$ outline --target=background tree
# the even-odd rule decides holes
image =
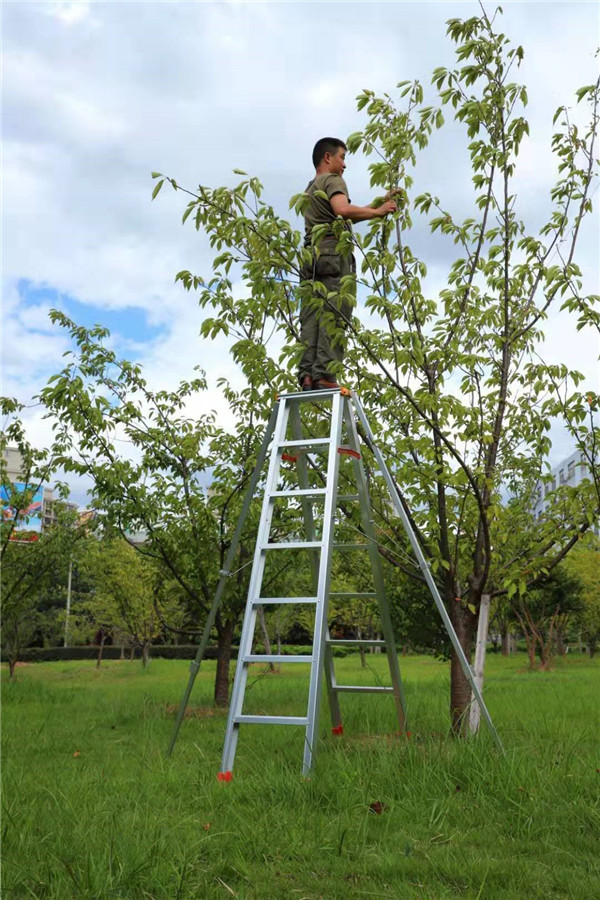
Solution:
[[[185,410],[207,387],[203,374],[171,391],[151,391],[139,367],[119,358],[106,345],[107,329],[79,327],[60,312],[53,311],[52,319],[68,331],[76,347],[63,371],[52,377],[40,395],[54,424],[58,459],[64,470],[91,477],[98,523],[109,533],[118,532],[126,541],[128,534],[143,530],[147,539],[134,550],[162,567],[167,579],[179,585],[180,601],[188,612],[187,621],[170,622],[163,603],[164,591],[157,591],[156,598],[164,626],[173,632],[193,633],[207,616],[262,438],[261,430],[256,428],[257,410],[266,406],[269,389],[249,386],[236,393],[224,380],[222,386],[236,423],[231,434],[216,426],[214,412],[192,418]],[[236,563],[215,623],[218,647],[214,702],[226,706],[228,699],[228,675],[234,631],[245,603],[259,507],[255,503],[243,535]],[[249,324],[245,339],[250,345],[260,345],[261,333]]]
[[[30,523],[25,512],[39,489],[53,479],[58,464],[53,449],[39,449],[32,446],[27,440],[19,414],[23,407],[11,398],[0,398],[0,410],[9,420],[0,438],[0,479],[7,501],[3,505],[0,529],[1,611],[3,648],[9,662],[10,677],[13,677],[21,649],[46,625],[43,610],[47,594],[56,591],[56,584],[66,585],[69,562],[73,549],[85,532],[77,525],[77,513],[62,502],[68,496],[65,484],[56,483],[58,498],[54,505],[55,523],[38,532],[19,529]],[[18,487],[9,480],[4,452],[8,446],[14,446],[20,454],[22,468]]]
[[[540,670],[547,670],[564,634],[569,618],[572,618],[582,611],[581,584],[578,578],[568,573],[564,565],[555,568],[541,583],[538,587],[518,595],[513,607],[513,614],[526,640],[530,669],[534,670],[538,656]]]
[[[512,80],[525,54],[496,27],[496,15],[449,20],[447,34],[456,48],[457,69],[436,68],[431,80],[437,97],[431,103],[419,81],[399,84],[400,101],[365,90],[357,101],[368,117],[365,127],[348,138],[348,148],[376,157],[370,166],[372,186],[398,190],[403,201],[394,217],[367,225],[366,234],[347,232],[341,219],[337,224],[338,248],[353,250],[358,258],[362,325],[356,318],[347,323],[350,339],[346,365],[395,471],[399,494],[434,571],[463,648],[469,656],[483,592],[511,598],[531,588],[566,556],[599,514],[599,496],[594,478],[574,490],[559,486],[553,502],[516,557],[510,553],[515,509],[523,519],[529,514],[550,446],[549,423],[554,417],[571,427],[581,449],[597,445],[598,430],[592,418],[598,396],[576,390],[583,376],[563,365],[547,365],[539,355],[543,321],[555,305],[570,311],[580,328],[598,324],[597,296],[585,296],[574,254],[584,221],[592,210],[591,197],[596,170],[599,82],[581,88],[576,98],[590,107],[587,124],[574,124],[568,107],[557,109],[552,145],[558,171],[545,224],[534,233],[517,213],[518,152],[530,128],[523,113],[528,101],[526,87]],[[198,290],[201,305],[214,307],[215,316],[204,323],[205,335],[227,334],[233,338],[232,354],[250,380],[292,386],[293,377],[286,367],[297,359],[295,314],[303,288],[296,286],[299,267],[311,252],[302,250],[302,237],[262,199],[262,187],[256,178],[244,178],[234,189],[198,187],[184,213],[218,250],[209,281],[186,270],[177,275],[187,289]],[[472,208],[462,221],[422,184],[418,193],[412,190],[420,153],[444,123],[443,106],[448,107],[467,138],[472,171],[472,191],[465,185],[464,199]],[[409,244],[415,220],[427,220],[432,233],[461,252],[447,273],[447,286],[437,297],[428,291],[427,266]],[[454,655],[451,664],[451,716],[455,730],[462,729],[472,692]],[[269,345],[254,346],[238,336],[251,321],[274,335]],[[514,498],[509,515],[502,502],[501,488],[508,486]],[[233,299],[232,282],[244,280],[245,299]],[[394,543],[406,546],[394,519],[388,522]],[[180,191],[176,181],[156,173],[155,197],[165,180]],[[298,194],[291,203],[300,212],[306,197]]]
[[[595,655],[600,639],[600,539],[597,535],[589,533],[585,538],[569,555],[565,563],[565,567],[570,574],[578,579],[581,585],[581,594],[582,608],[579,614],[577,623],[583,639],[586,643],[591,657]]]

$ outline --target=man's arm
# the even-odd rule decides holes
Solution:
[[[347,196],[342,193],[336,193],[330,199],[330,204],[336,216],[340,216],[353,222],[359,222],[379,217],[383,217],[396,211],[398,205],[392,200],[387,200],[378,207],[366,206],[362,207],[349,203]]]

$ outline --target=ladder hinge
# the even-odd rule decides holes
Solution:
[[[337,452],[341,455],[347,455],[352,457],[356,459],[361,459],[361,454],[357,451],[351,448],[345,447],[339,447]]]

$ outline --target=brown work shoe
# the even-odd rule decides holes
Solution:
[[[314,385],[314,390],[336,389],[340,389],[340,385],[335,381],[329,380],[323,378],[317,380]]]
[[[308,391],[312,390],[314,386],[313,383],[312,377],[306,374],[301,380],[301,391]]]

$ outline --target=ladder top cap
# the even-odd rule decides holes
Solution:
[[[344,396],[350,397],[352,393],[351,389],[346,387],[331,389],[321,389],[309,391],[302,391],[281,393],[276,395],[276,400],[287,399],[296,399],[308,402],[317,399],[329,398],[338,393]]]

